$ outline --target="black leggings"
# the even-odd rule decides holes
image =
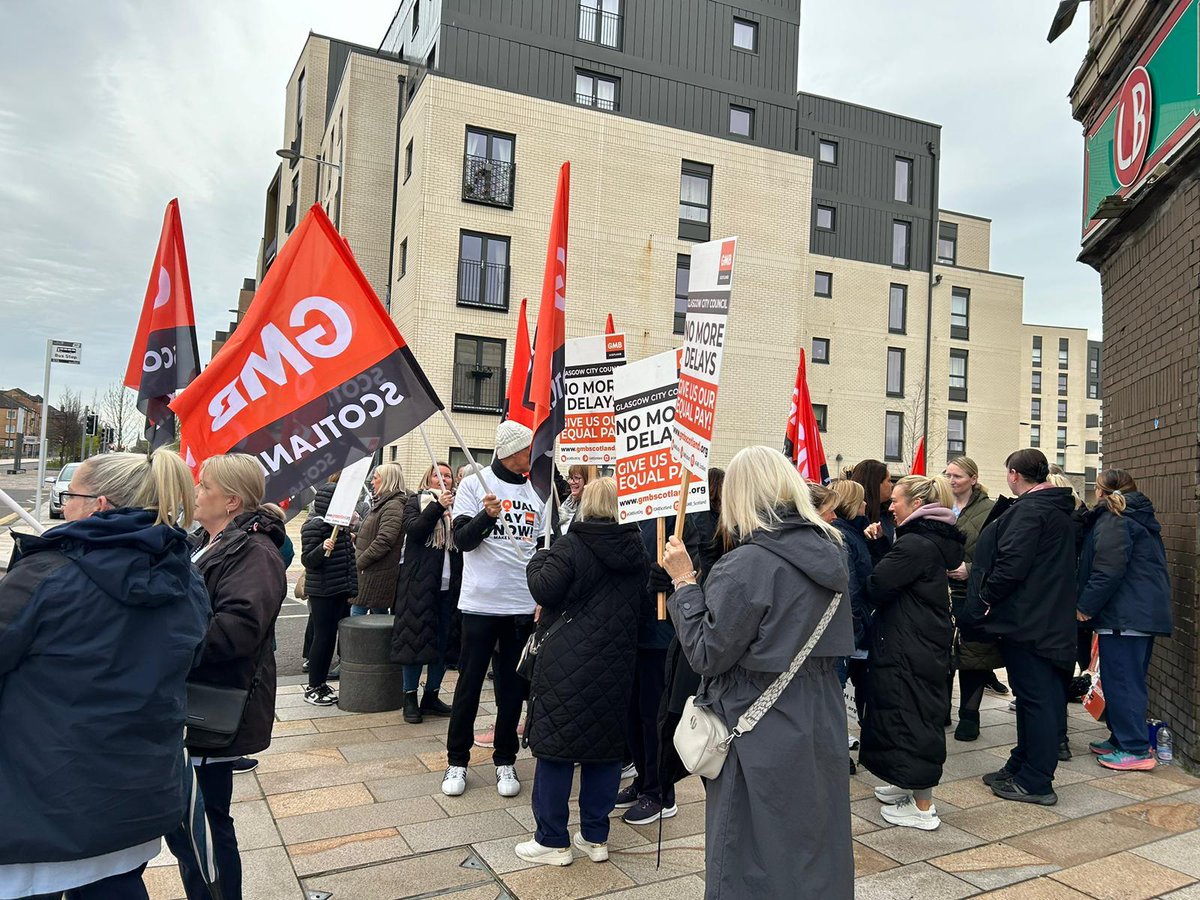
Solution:
[[[329,597],[309,597],[310,610],[310,621],[313,627],[313,633],[309,656],[309,687],[315,687],[326,683],[337,639],[338,625],[349,613],[348,603],[350,595],[342,594]]]
[[[991,682],[995,676],[992,670],[969,670],[960,668],[958,673],[960,689],[960,701],[959,705],[960,715],[962,711],[978,712],[980,708],[985,686]]]

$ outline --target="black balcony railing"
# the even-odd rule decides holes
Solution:
[[[589,106],[608,111],[612,111],[616,109],[616,104],[614,100],[607,99],[589,94],[576,94],[576,104],[581,105]]]
[[[457,305],[480,307],[501,311],[508,311],[509,281],[509,266],[505,264],[491,263],[483,263],[477,260],[461,259],[459,265]]]
[[[515,176],[515,163],[468,155],[464,155],[463,184],[463,200],[508,208],[512,208]]]
[[[452,408],[457,411],[498,414],[502,413],[506,381],[506,373],[504,367],[494,367],[471,363],[457,362],[454,366],[452,397]]]
[[[603,11],[587,4],[580,4],[579,36],[580,40],[598,44],[618,50],[622,49],[622,38],[623,18],[620,14]]]

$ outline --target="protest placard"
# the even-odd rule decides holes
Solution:
[[[361,498],[366,480],[372,469],[374,461],[372,457],[365,457],[342,469],[327,510],[323,518],[326,522],[335,526],[347,527],[352,524],[353,515]]]
[[[616,476],[618,495],[618,518],[623,524],[672,515],[678,511],[683,467],[671,455],[671,439],[679,374],[678,365],[679,351],[673,350],[619,367],[613,372],[616,449]],[[689,513],[708,509],[707,482],[698,478],[690,485],[687,504]]]
[[[727,325],[733,277],[737,237],[732,237],[696,245],[692,250],[684,344],[680,369],[676,413],[672,430],[671,453],[699,480],[706,480],[711,454],[716,401],[724,347],[727,339]]]
[[[559,437],[559,461],[564,464],[611,465],[615,460],[615,443],[613,405],[613,370],[625,364],[625,334],[606,334],[566,340],[564,390],[566,402],[565,425]]]

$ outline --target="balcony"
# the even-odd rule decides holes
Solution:
[[[503,411],[503,406],[506,382],[506,372],[504,368],[487,366],[468,362],[455,362],[454,369],[452,391],[452,410],[457,411],[500,415]]]
[[[492,263],[484,263],[478,260],[461,259],[459,265],[457,305],[488,309],[501,312],[508,312],[509,280],[510,267],[506,264]]]
[[[588,106],[607,111],[613,111],[617,108],[615,100],[587,94],[576,93],[576,105]]]
[[[580,4],[579,39],[588,42],[618,50],[622,50],[623,17],[619,14],[600,10],[593,6]]]
[[[462,200],[511,209],[513,204],[515,173],[515,163],[483,157],[464,155],[463,186]]]

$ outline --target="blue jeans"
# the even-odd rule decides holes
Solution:
[[[574,774],[574,763],[538,759],[532,793],[532,808],[537,826],[535,836],[536,841],[545,847],[564,848],[571,845],[568,829],[569,800]],[[609,815],[614,808],[620,784],[621,762],[614,761],[601,763],[581,763],[580,768],[580,791],[579,800],[581,831],[585,840],[595,843],[607,843],[609,831]]]
[[[385,614],[389,611],[384,608],[370,608],[356,604],[352,604],[350,608],[350,616],[358,616],[370,614]]]
[[[1144,754],[1149,751],[1148,733],[1145,721],[1148,703],[1147,690],[1147,677],[1154,641],[1154,637],[1100,634],[1099,639],[1102,683],[1108,724],[1113,741],[1120,749],[1130,753]]]
[[[446,670],[445,663],[452,611],[449,592],[445,591],[439,593],[437,605],[437,618],[435,636],[436,661],[429,663],[427,669],[426,692],[438,693]],[[419,688],[422,665],[418,664],[403,665],[403,688],[405,692],[415,692]]]
[[[203,799],[223,900],[242,900],[242,870],[234,823],[230,811],[233,782],[233,762],[199,765],[195,767],[197,782]],[[191,845],[182,827],[166,836],[167,844],[179,863],[180,874],[188,900],[209,900],[210,896],[195,859]]]

